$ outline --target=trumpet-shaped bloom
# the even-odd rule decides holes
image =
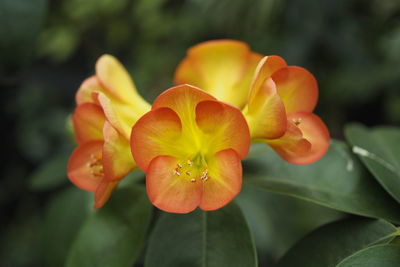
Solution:
[[[202,210],[212,210],[220,208],[230,202],[240,192],[242,181],[242,172],[241,161],[248,153],[250,142],[250,133],[245,119],[239,109],[219,101],[209,94],[192,86],[182,85],[170,89],[161,94],[154,102],[151,110],[138,120],[132,129],[131,138],[131,146],[132,154],[137,164],[146,174],[147,191],[150,201],[159,208],[165,211],[179,213],[187,213],[199,206]]]
[[[178,66],[175,75],[175,84],[185,83],[195,85],[214,95],[220,100],[225,101],[241,109],[248,123],[253,142],[261,142],[269,144],[282,158],[291,163],[298,164],[307,164],[316,161],[326,153],[329,145],[329,133],[326,126],[319,117],[312,113],[316,105],[318,97],[318,88],[317,83],[313,75],[303,68],[288,65],[280,56],[268,56],[264,57],[251,51],[246,44],[237,41],[227,40],[217,40],[199,44],[189,49],[187,56]]]
[[[77,107],[74,112],[72,118],[78,147],[73,151],[68,164],[68,177],[76,186],[88,191],[95,192],[95,208],[99,208],[108,200],[119,181],[125,177],[136,165],[131,155],[129,141],[131,128],[138,118],[151,109],[150,105],[139,96],[134,85],[127,72],[119,62],[112,56],[104,55],[96,62],[96,75],[89,78],[83,82],[76,96]]]

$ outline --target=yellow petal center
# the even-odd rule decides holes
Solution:
[[[207,163],[205,159],[201,154],[197,154],[194,158],[188,158],[183,160],[179,160],[177,164],[173,170],[171,170],[173,175],[182,179],[188,180],[193,183],[198,182],[206,182],[210,177],[208,171]]]

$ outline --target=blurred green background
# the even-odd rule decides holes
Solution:
[[[359,121],[367,125],[400,124],[400,1],[394,0],[171,0],[0,0],[0,65],[1,137],[2,142],[0,188],[1,219],[0,224],[0,266],[61,266],[75,233],[86,214],[91,212],[89,200],[92,196],[80,191],[68,183],[66,176],[66,162],[74,144],[66,129],[67,119],[74,107],[74,95],[82,80],[93,73],[95,60],[102,54],[109,53],[120,59],[132,75],[140,92],[151,102],[161,91],[171,86],[174,69],[185,54],[186,49],[201,41],[225,38],[242,40],[248,43],[254,51],[267,55],[275,54],[284,57],[289,64],[303,66],[315,75],[319,83],[320,97],[316,113],[325,120],[334,138],[343,139],[343,125],[350,121]],[[257,234],[260,265],[272,263],[302,235],[319,225],[343,215],[314,205],[274,194],[260,194],[246,187],[239,200],[242,206],[251,205],[248,195],[259,200],[257,206],[248,207],[248,220]],[[289,214],[281,210],[292,210]]]

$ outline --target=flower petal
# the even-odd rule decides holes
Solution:
[[[215,40],[201,43],[194,46],[189,49],[186,57],[177,68],[174,79],[176,84],[183,84],[188,83],[206,90],[213,90],[212,88],[215,84],[222,83],[225,76],[220,74],[228,74],[240,73],[242,65],[249,50],[248,46],[242,42],[230,40]],[[229,73],[231,67],[234,68],[231,73]],[[225,81],[231,83],[233,81]]]
[[[288,120],[287,125],[287,129],[284,135],[278,139],[268,140],[263,140],[268,144],[285,160],[290,163],[296,164],[300,164],[298,161],[308,154],[311,149],[311,143],[305,139],[300,129],[293,122]]]
[[[235,150],[240,156],[240,158],[244,158],[248,154],[250,143],[250,138],[249,129],[245,119],[240,110],[230,105],[214,100],[208,100],[199,103],[196,107],[196,123],[205,135],[205,139],[207,140],[207,147],[212,151],[208,151],[204,154],[212,153],[213,155],[215,152],[231,148]]]
[[[284,103],[286,110],[288,114],[295,112],[312,112],[316,105],[318,97],[318,87],[317,82],[313,75],[310,72],[303,68],[294,66],[288,66],[280,69],[272,74],[272,78],[276,85],[278,93]]]
[[[327,152],[329,145],[329,141],[330,139],[328,130],[320,118],[314,114],[303,112],[288,114],[288,129],[284,136],[278,139],[266,141],[280,156],[290,163],[297,164],[309,164],[318,160]]]
[[[149,112],[139,119],[132,129],[131,138],[131,148],[132,154],[137,164],[143,171],[147,172],[147,169],[151,161],[158,155],[174,155],[176,149],[174,145],[180,137],[182,127],[181,122],[177,114],[172,109],[164,107],[159,108]]]
[[[203,193],[199,207],[204,210],[213,210],[221,208],[227,204],[240,192],[242,183],[242,167],[239,155],[232,149],[217,152],[214,159],[209,161],[208,170],[209,175],[207,180],[203,182]]]
[[[262,84],[266,78],[270,78],[273,73],[281,68],[286,67],[287,65],[284,59],[278,56],[271,55],[273,56],[266,56],[259,61],[255,71],[251,87],[253,92],[255,87],[256,88],[260,88]],[[250,99],[251,97],[252,91],[251,93],[250,91]]]
[[[197,126],[195,123],[195,109],[198,103],[207,100],[216,100],[214,97],[200,89],[189,85],[182,85],[173,87],[165,91],[157,97],[153,104],[152,108],[153,110],[162,107],[166,107],[171,109],[176,112],[180,119],[183,131],[189,133],[193,131]]]
[[[150,110],[150,105],[147,110],[142,110],[136,109],[134,105],[129,105],[118,101],[108,97],[107,95],[102,93],[98,93],[98,100],[102,108],[107,119],[125,138],[129,140],[132,127],[139,118],[145,113]]]
[[[207,100],[216,100],[216,98],[200,89],[196,87],[190,85],[184,84],[186,85],[180,85],[170,88],[162,93],[157,97],[153,103],[152,108],[153,110],[162,107],[167,107],[173,109],[179,115],[194,112],[194,108],[199,102]]]
[[[134,92],[137,90],[129,74],[121,63],[114,57],[110,55],[106,54],[103,55],[97,60],[95,68],[96,68],[96,74],[101,83],[106,89],[106,90],[121,102],[130,101],[134,98]]]
[[[67,170],[68,168],[68,176],[71,182],[81,189],[93,192],[96,190],[100,182],[103,177],[101,168],[102,153],[103,141],[92,141],[80,145],[74,150],[69,160]],[[98,173],[92,172],[98,170]]]
[[[100,82],[104,87],[112,96],[120,101],[120,102],[134,104],[139,110],[143,109],[148,110],[150,106],[138,93],[134,84],[129,74],[120,62],[114,57],[106,54],[100,57],[96,63],[96,74]]]
[[[102,179],[98,186],[97,190],[95,192],[95,203],[94,208],[97,209],[102,207],[109,199],[116,188],[117,184],[118,186],[118,181],[112,181],[112,182],[105,180],[107,179]]]
[[[104,169],[105,179],[109,181],[120,180],[126,176],[136,165],[132,157],[129,141],[116,131],[110,123],[106,122],[104,125],[103,133],[104,137],[103,154],[103,163]]]
[[[176,71],[174,80],[176,84],[191,84],[200,88],[212,94],[220,100],[225,101],[238,107],[243,106],[246,100],[252,77],[258,62],[262,57],[261,55],[251,52],[246,44],[242,42],[231,40],[218,40],[201,43],[189,49],[187,57],[181,62]]]
[[[295,121],[299,121],[298,127],[302,132],[304,138],[311,143],[311,149],[309,153],[305,156],[300,159],[298,159],[297,164],[308,164],[316,161],[320,159],[328,151],[330,140],[329,132],[326,126],[320,118],[316,115],[312,113],[298,112],[299,113],[290,114],[287,118]]]
[[[178,213],[187,213],[194,210],[199,205],[202,193],[202,184],[200,181],[192,182],[185,177],[175,175],[173,171],[176,167],[178,161],[175,157],[167,156],[158,156],[152,160],[147,171],[146,184],[147,192],[150,200],[155,206],[164,211]]]
[[[77,93],[76,98],[78,105],[87,102],[101,105],[107,118],[115,128],[119,131],[128,139],[133,124],[145,113],[150,110],[151,106],[139,95],[128,73],[119,61],[111,55],[104,55],[98,59],[96,66],[96,76],[93,76],[84,81]]]
[[[267,78],[257,87],[253,87],[252,89],[247,107],[244,111],[245,116],[250,128],[251,136],[254,139],[273,139],[281,137],[285,133],[287,125],[287,119],[284,105],[277,93],[275,84],[271,78]]]
[[[183,84],[191,84],[197,87],[201,88],[206,86],[204,79],[201,75],[198,69],[195,64],[194,60],[188,56],[182,60],[177,67],[174,76],[174,84],[178,85]]]
[[[98,99],[94,99],[93,94],[95,92],[104,92],[104,90],[96,76],[92,76],[83,81],[83,82],[77,92],[75,98],[77,105],[80,105],[84,103],[96,103]]]
[[[102,131],[105,120],[104,114],[101,108],[95,104],[89,103],[85,103],[78,106],[75,110],[72,117],[73,124],[75,132],[76,139],[79,144],[89,141],[96,140],[102,140],[103,136]]]

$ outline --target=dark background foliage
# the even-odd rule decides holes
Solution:
[[[252,0],[52,0],[0,0],[0,84],[1,118],[0,227],[0,266],[55,266],[65,255],[74,233],[74,225],[79,225],[86,211],[78,212],[69,205],[79,206],[80,200],[86,197],[70,185],[66,178],[65,163],[74,144],[68,129],[68,117],[74,107],[74,95],[82,80],[93,73],[95,60],[104,53],[113,54],[122,61],[132,75],[140,92],[151,102],[161,91],[171,86],[173,71],[188,47],[205,40],[226,38],[246,41],[253,50],[266,55],[276,54],[285,58],[289,64],[303,66],[315,75],[319,83],[320,97],[316,113],[327,123],[333,137],[343,140],[343,125],[350,121],[358,121],[370,126],[383,124],[400,125],[400,2],[396,0]],[[247,220],[264,224],[266,229],[258,231],[257,240],[260,264],[273,262],[301,236],[317,226],[341,215],[301,201],[271,194],[259,196],[268,212]],[[59,226],[66,223],[71,224],[69,231]],[[58,244],[58,250],[51,250],[53,244]],[[240,201],[246,205],[245,193]]]

